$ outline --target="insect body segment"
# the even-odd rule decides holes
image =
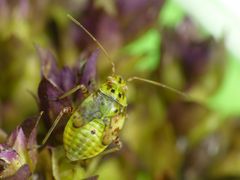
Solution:
[[[97,155],[104,150],[107,146],[102,143],[102,139],[104,130],[105,129],[105,125],[102,119],[95,119],[90,122],[79,128],[74,127],[73,121],[70,120],[65,128],[64,135],[64,148],[66,152],[66,155],[69,160],[74,161],[83,159],[87,159],[93,157]]]
[[[91,94],[83,101],[75,112],[71,116],[65,128],[64,133],[63,140],[64,144],[64,148],[66,152],[66,156],[72,161],[91,158],[97,155],[106,149],[108,145],[118,139],[119,133],[123,126],[125,119],[126,108],[127,104],[125,95],[126,93],[126,82],[119,76],[110,76],[104,84],[95,92]]]

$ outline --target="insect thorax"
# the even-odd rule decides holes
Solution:
[[[98,91],[92,94],[83,101],[80,106],[78,111],[81,115],[82,119],[84,119],[84,121],[88,121],[88,122],[95,118],[102,119],[105,117],[112,117],[124,111],[126,107],[123,106],[116,101],[110,97],[107,96],[100,91],[98,89]]]
[[[123,106],[126,107],[127,105],[126,93],[127,89],[126,81],[121,78],[121,77],[117,75],[113,75],[108,77],[106,82],[101,85],[99,89],[103,94],[109,97],[117,102]]]

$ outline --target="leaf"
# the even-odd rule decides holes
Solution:
[[[60,71],[60,75],[59,76],[61,80],[60,83],[60,88],[65,92],[71,89],[77,85],[77,72],[76,72],[72,69],[69,67],[65,67]]]
[[[59,74],[60,73],[57,67],[56,61],[54,57],[51,52],[40,47],[36,45],[35,48],[36,46],[37,53],[38,53],[41,64],[41,72],[42,76],[58,85],[60,84],[60,79],[61,81]]]
[[[37,148],[37,129],[40,118],[41,120],[42,113],[40,113],[40,115],[36,117],[26,119],[21,125],[20,125],[23,130],[24,133],[26,138],[27,143],[27,147],[26,145],[28,156],[27,161],[29,165],[32,172],[33,172],[36,166],[37,162],[38,155]]]
[[[43,115],[43,119],[47,127],[50,127],[52,123],[53,123],[57,116],[64,107],[70,107],[71,105],[71,101],[68,97],[63,99],[56,99],[59,97],[64,93],[60,88],[54,85],[54,84],[44,77],[42,77],[42,79],[39,85],[38,90],[38,94],[40,102],[40,110],[44,112]],[[56,127],[55,132],[62,131],[67,121],[68,120],[63,118]]]
[[[132,40],[145,31],[152,25],[153,25],[158,17],[159,12],[165,1],[163,0],[134,0],[130,1],[126,0],[117,0],[116,3],[116,7],[118,10],[118,19],[121,23],[121,28],[125,42],[128,42]],[[143,13],[144,11],[144,16],[142,15]]]
[[[96,73],[96,64],[99,51],[94,51],[86,61],[85,65],[82,67],[82,71],[79,78],[79,84],[83,84],[87,87],[90,92],[94,90],[95,89]],[[83,99],[83,94],[79,91],[78,90],[76,97],[76,101],[78,102]]]

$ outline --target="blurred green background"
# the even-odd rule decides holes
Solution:
[[[135,75],[160,82],[180,90],[191,96],[190,101],[170,91],[141,82],[136,82],[129,84],[128,102],[128,118],[121,136],[124,147],[120,152],[102,158],[93,169],[93,175],[99,175],[99,179],[214,179],[223,179],[240,178],[240,160],[239,155],[240,145],[238,139],[239,133],[240,97],[239,92],[240,80],[239,28],[240,16],[236,9],[238,2],[221,0],[207,1],[194,0],[190,2],[185,0],[135,0],[131,1],[123,0],[102,0],[88,1],[82,0],[58,1],[0,0],[0,128],[8,134],[25,119],[38,113],[39,109],[33,96],[37,96],[38,86],[41,78],[39,57],[36,52],[35,45],[46,48],[55,55],[60,68],[64,66],[73,66],[81,60],[81,55],[98,48],[92,40],[69,20],[66,15],[71,14],[76,18],[102,43],[116,63],[117,72],[125,78]],[[111,72],[110,65],[104,56],[100,53],[97,69],[97,81],[101,84]],[[63,170],[70,179],[78,179],[77,175],[68,170],[74,166],[63,166]],[[44,126],[41,122],[39,129],[40,138],[45,133]],[[42,173],[40,167],[36,174]]]

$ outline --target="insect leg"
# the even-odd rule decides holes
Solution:
[[[55,120],[54,120],[53,124],[47,133],[41,144],[41,146],[45,144],[49,138],[54,129],[64,114],[70,113],[72,110],[72,108],[70,107],[66,107],[62,109]]]
[[[113,141],[115,145],[115,146],[109,149],[108,149],[101,153],[103,155],[104,155],[120,150],[122,146],[122,144],[119,138],[116,134],[114,134],[119,132],[115,132],[115,130],[112,125],[112,119],[111,121],[107,120],[105,120],[106,127],[105,128],[102,142],[104,145],[108,145],[112,143]]]
[[[78,85],[75,87],[64,93],[63,95],[58,98],[58,99],[62,99],[74,93],[79,90],[83,93],[84,97],[87,97],[89,94],[89,92],[85,85],[81,84],[79,85]]]
[[[84,125],[84,122],[79,112],[77,111],[75,111],[72,115],[69,120],[70,122],[72,119],[73,125],[76,129],[77,128],[78,128]]]
[[[112,138],[111,133],[112,135],[112,130],[111,123],[109,119],[106,119],[104,120],[105,126],[103,137],[102,144],[107,145],[108,145],[112,142]]]
[[[112,153],[118,151],[122,148],[122,143],[119,138],[118,136],[114,141],[115,146],[108,149],[101,153],[101,155],[104,155]]]

